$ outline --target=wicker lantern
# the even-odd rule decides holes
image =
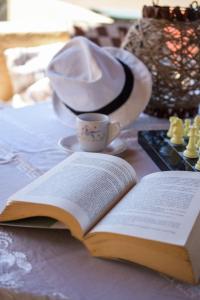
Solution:
[[[135,22],[129,30],[123,42],[122,47],[132,52],[146,64],[152,74],[153,82],[153,87],[152,96],[148,105],[145,111],[146,113],[160,117],[168,117],[172,115],[176,115],[180,117],[192,117],[197,114],[200,101],[200,8],[195,0],[189,8],[171,7],[163,7],[156,5],[143,7],[143,18]]]

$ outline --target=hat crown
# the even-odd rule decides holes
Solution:
[[[150,73],[144,64],[131,53],[121,48],[111,47],[100,47],[84,37],[77,37],[70,40],[52,59],[47,69],[47,76],[49,77],[51,85],[54,91],[53,100],[53,104],[55,111],[62,121],[70,126],[75,123],[75,116],[81,113],[88,112],[98,112],[108,114],[112,120],[119,121],[122,127],[127,125],[136,118],[146,105],[150,99],[152,82]]]
[[[75,110],[84,111],[92,111],[100,108],[108,104],[119,95],[124,85],[125,79],[124,69],[117,59],[110,55],[107,51],[93,43],[89,39],[82,37],[76,37],[66,44],[54,57],[48,66],[47,73],[51,81],[51,84],[61,100],[70,107]],[[65,95],[69,95],[68,99]]]
[[[83,37],[76,37],[63,48],[59,53],[59,55],[56,55],[54,60],[50,66],[48,67],[58,75],[63,76],[68,80],[74,80],[79,83],[81,82],[86,84],[89,83],[96,82],[101,79],[107,77],[114,79],[120,76],[122,81],[121,86],[123,83],[123,71],[121,66],[119,62],[110,55],[102,48],[93,43],[89,40]]]

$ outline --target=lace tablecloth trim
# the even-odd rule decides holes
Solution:
[[[12,248],[13,240],[12,235],[7,233],[2,230],[0,232],[0,271],[1,269],[0,276],[0,282],[1,286],[5,287],[14,288],[18,288],[24,284],[23,279],[24,275],[25,275],[31,272],[32,268],[32,264],[28,261],[26,254],[20,251],[14,251]],[[2,297],[0,297],[0,299],[5,299]],[[1,289],[0,291],[0,296],[1,294]]]
[[[36,168],[24,159],[19,153],[17,154],[9,150],[5,144],[0,143],[0,164],[2,164],[12,162],[17,166],[15,167],[22,171],[29,177],[33,179],[38,177],[38,176],[42,175],[42,172],[37,168]]]

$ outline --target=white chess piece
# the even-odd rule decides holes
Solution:
[[[191,121],[190,119],[185,119],[184,122],[184,137],[188,137],[189,131],[190,131]]]
[[[172,130],[172,136],[170,140],[170,142],[176,145],[180,145],[184,144],[184,138],[183,140],[184,130],[183,123],[181,119],[177,118],[176,117],[176,121],[175,119],[174,122]]]
[[[170,125],[167,133],[167,137],[171,138],[172,136],[172,134],[174,123],[177,118],[178,117],[172,116],[169,118]]]
[[[196,146],[196,131],[195,127],[191,127],[189,134],[189,141],[187,147],[186,145],[186,149],[183,153],[184,156],[188,158],[197,158],[198,156],[198,152]]]
[[[194,119],[193,126],[197,128],[199,131],[200,129],[200,115],[197,115]]]

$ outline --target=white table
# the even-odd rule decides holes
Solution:
[[[34,300],[55,299],[64,300],[68,299],[73,300],[108,300],[112,299],[119,300],[173,300],[200,299],[200,286],[193,287],[174,280],[138,265],[113,261],[108,261],[91,257],[82,244],[71,236],[67,230],[57,230],[18,228],[0,226],[0,299],[7,300],[13,299]],[[18,189],[24,186],[65,158],[69,155],[57,146],[58,139],[66,135],[73,134],[73,130],[67,128],[58,120],[53,111],[51,103],[44,103],[16,110],[12,109],[0,109],[0,193],[1,197],[0,210],[4,206],[6,198]],[[143,115],[129,128],[122,135],[128,143],[128,149],[123,155],[135,168],[139,176],[159,170],[138,144],[136,134],[138,129],[157,128],[165,128],[167,122]]]

